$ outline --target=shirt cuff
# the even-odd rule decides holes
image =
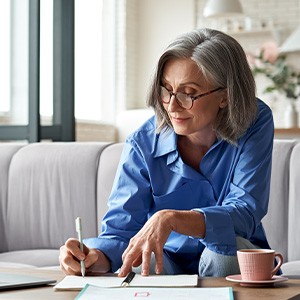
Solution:
[[[84,239],[84,243],[87,247],[91,248],[95,248],[101,251],[107,256],[110,261],[111,265],[111,270],[112,272],[116,272],[122,265],[122,255],[126,248],[127,248],[128,244],[115,239],[109,238],[110,239],[106,238],[96,237],[98,238],[92,238]]]
[[[237,248],[236,245],[236,236],[230,215],[223,207],[219,206],[213,207],[208,207],[200,209],[192,209],[196,211],[203,213],[205,218],[205,222],[206,230],[205,237],[199,239],[209,250],[225,255],[236,255]]]

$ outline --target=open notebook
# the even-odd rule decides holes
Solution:
[[[202,299],[217,300],[234,300],[233,294],[232,287],[222,287],[200,288],[150,288],[149,287],[137,288],[132,287],[132,288],[119,289],[117,288],[113,289],[96,287],[94,286],[87,285],[74,300],[83,300],[106,299],[112,300],[127,299],[136,300],[136,299],[159,300],[163,299],[182,300],[198,300]]]
[[[137,273],[130,283],[130,287],[193,287],[197,286],[198,280],[198,275],[158,275],[142,276]],[[108,276],[87,276],[83,277],[79,276],[72,276],[68,275],[53,288],[56,290],[80,290],[84,288],[86,284],[92,285],[100,287],[121,287],[124,278],[119,277],[118,278],[116,274]]]
[[[25,287],[29,287],[40,286],[49,284],[56,283],[56,280],[47,278],[44,278],[26,275],[5,273],[0,273],[0,290],[12,289]]]

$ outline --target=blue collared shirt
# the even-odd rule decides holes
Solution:
[[[236,255],[236,236],[239,235],[264,248],[269,248],[261,221],[266,214],[268,207],[274,128],[271,110],[262,101],[258,100],[258,116],[254,123],[238,141],[237,147],[223,140],[217,140],[201,160],[199,172],[183,162],[177,148],[177,135],[171,130],[157,134],[156,130],[155,117],[151,118],[140,128],[127,138],[117,171],[111,194],[108,202],[109,209],[102,222],[102,232],[99,237],[86,240],[87,246],[96,248],[104,252],[111,261],[112,271],[116,271],[122,264],[121,256],[128,245],[130,238],[135,235],[155,212],[163,209],[194,210],[204,213],[206,225],[206,232],[204,238],[191,237],[172,232],[165,245],[164,250],[170,257],[188,272],[197,272],[200,255],[205,247],[220,254],[231,255]]]

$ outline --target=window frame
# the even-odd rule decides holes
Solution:
[[[0,140],[27,140],[30,142],[38,142],[44,139],[56,141],[75,141],[74,91],[74,0],[57,0],[53,1],[53,68],[53,125],[42,126],[40,118],[40,97],[39,93],[40,89],[40,0],[29,0],[29,65],[28,118],[28,125],[0,125]]]

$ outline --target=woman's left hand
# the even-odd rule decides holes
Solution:
[[[149,275],[150,263],[152,252],[154,253],[156,261],[156,268],[155,270],[157,274],[161,273],[163,270],[163,249],[166,242],[169,236],[173,229],[170,221],[174,212],[175,211],[169,210],[164,210],[157,212],[149,219],[138,233],[131,239],[129,244],[122,256],[123,264],[119,273],[120,277],[126,276],[132,269],[132,267],[136,267],[142,264],[142,268],[141,275]]]

